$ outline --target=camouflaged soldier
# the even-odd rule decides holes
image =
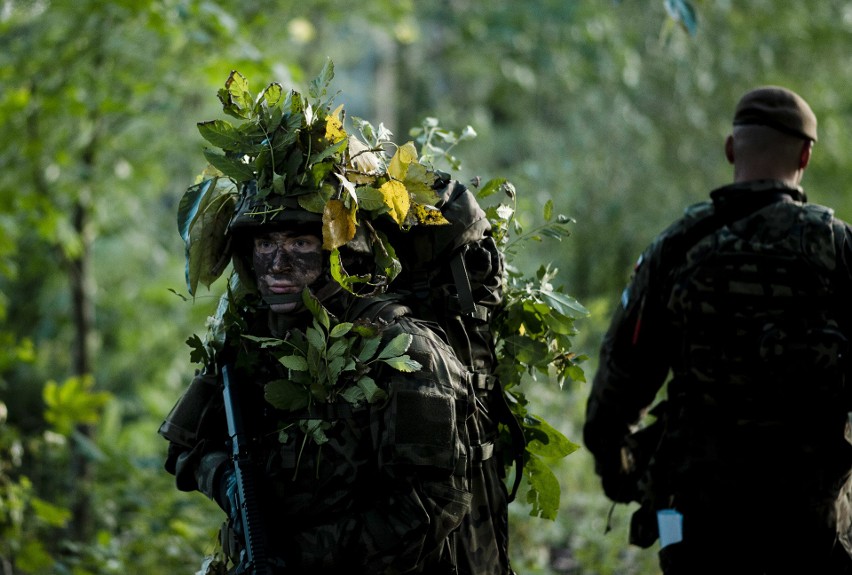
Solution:
[[[227,340],[219,355],[235,367],[229,378],[245,389],[243,406],[258,442],[255,455],[259,470],[259,491],[269,555],[274,573],[457,573],[450,536],[468,512],[471,498],[467,483],[467,447],[464,423],[471,407],[462,367],[445,341],[430,325],[406,316],[407,309],[388,298],[357,299],[332,281],[323,257],[320,219],[294,206],[269,221],[242,208],[231,222],[235,269],[254,278],[254,286],[237,311],[244,334],[258,339]],[[285,341],[312,324],[314,318],[302,303],[302,290],[308,287],[341,322],[381,323],[383,343],[405,333],[412,337],[406,354],[422,368],[408,373],[382,365],[370,374],[386,397],[379,403],[353,403],[342,398],[293,410],[275,409],[263,396],[267,383],[289,377],[273,347],[263,346],[274,339]],[[236,566],[240,561],[242,528],[232,506],[234,482],[222,396],[221,374],[209,368],[199,374],[159,430],[170,443],[166,469],[175,475],[179,490],[197,490],[217,501],[231,519],[222,532],[224,552]]]
[[[195,295],[198,283],[211,286],[232,262],[227,288],[205,338],[191,336],[192,360],[202,366],[159,430],[169,443],[166,467],[182,491],[200,491],[217,502],[229,517],[220,532],[221,550],[204,560],[203,575],[300,573],[508,575],[506,487],[502,482],[503,458],[490,442],[499,430],[473,391],[482,379],[461,361],[438,323],[415,318],[391,283],[404,270],[412,274],[419,263],[400,256],[409,230],[453,224],[443,216],[441,191],[451,186],[445,175],[421,163],[413,141],[400,146],[361,120],[357,136],[345,130],[343,105],[332,110],[328,87],[334,72],[330,60],[304,95],[273,82],[257,95],[250,92],[247,79],[234,70],[218,94],[225,113],[242,121],[239,126],[220,119],[197,124],[202,135],[216,149],[204,152],[211,164],[178,203],[178,228],[186,244],[188,290]],[[416,236],[430,242],[432,233]]]
[[[725,141],[725,155],[734,167],[734,183],[710,192],[711,200],[688,208],[684,216],[659,235],[640,257],[602,346],[599,365],[587,407],[584,440],[593,455],[606,494],[616,502],[642,502],[631,523],[631,542],[647,548],[660,538],[660,562],[665,575],[852,573],[852,561],[838,541],[835,501],[852,464],[852,449],[843,436],[851,405],[846,383],[852,277],[852,230],[828,208],[808,203],[800,184],[817,137],[817,119],[803,98],[784,88],[769,86],[747,92],[736,106],[732,133]],[[666,398],[653,407],[654,423],[636,430],[665,382]]]

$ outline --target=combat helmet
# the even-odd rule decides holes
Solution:
[[[238,257],[239,238],[244,231],[262,226],[320,223],[329,276],[345,289],[360,296],[384,292],[402,268],[385,231],[391,228],[405,230],[417,225],[448,224],[438,208],[441,175],[420,162],[414,142],[398,145],[391,140],[392,134],[381,125],[377,129],[364,120],[353,118],[359,138],[346,132],[343,105],[332,110],[333,95],[327,93],[333,74],[333,64],[329,59],[305,95],[295,90],[286,91],[275,81],[254,96],[245,77],[233,70],[218,95],[224,113],[241,121],[214,120],[197,123],[202,137],[215,148],[204,149],[209,165],[182,198],[178,212],[178,227],[186,245],[186,281],[191,296],[196,294],[199,282],[209,288],[233,261],[232,285],[236,279],[241,291],[252,288]],[[353,271],[351,261],[370,259],[369,271],[362,266]]]

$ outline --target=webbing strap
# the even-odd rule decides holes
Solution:
[[[472,315],[476,313],[477,307],[474,301],[471,287],[465,264],[464,257],[465,248],[457,251],[450,261],[450,265],[459,300],[460,310],[463,315]]]
[[[471,445],[471,461],[474,463],[481,463],[491,458],[494,453],[494,443],[490,441],[479,445]]]

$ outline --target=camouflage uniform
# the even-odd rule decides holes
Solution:
[[[257,414],[263,432],[261,501],[271,554],[287,565],[280,573],[457,573],[451,534],[470,510],[468,443],[464,423],[473,408],[464,369],[434,326],[407,316],[405,307],[383,300],[380,317],[390,322],[383,336],[387,341],[402,332],[414,336],[407,354],[423,366],[418,372],[406,373],[387,368],[371,375],[388,394],[386,403],[356,407],[343,402],[318,405],[304,412],[284,413],[274,409],[262,398],[263,384],[282,375],[274,357],[260,364],[242,365],[238,356],[232,380],[253,390],[243,411]],[[227,464],[227,437],[220,380],[201,372],[159,430],[170,443],[166,469],[175,475],[179,490],[198,490],[217,500],[218,478]],[[282,444],[277,430],[294,421],[308,418],[322,419],[330,426],[324,431],[329,441],[319,446],[293,427]],[[346,316],[350,296],[341,295],[325,305],[347,322],[358,318]],[[254,335],[265,335],[265,316],[250,329]],[[226,531],[226,544],[239,548],[239,538]],[[359,317],[372,317],[373,311],[365,310]]]
[[[592,453],[607,496],[617,502],[642,501],[631,530],[632,543],[650,547],[656,537],[655,510],[672,507],[683,513],[683,542],[664,547],[659,556],[665,573],[849,573],[851,560],[836,542],[834,502],[852,461],[844,430],[851,405],[844,383],[852,278],[852,230],[827,208],[806,203],[804,192],[778,181],[766,180],[733,184],[713,191],[710,200],[688,208],[684,216],[666,230],[642,253],[603,343],[584,428],[584,441]],[[631,435],[671,373],[664,402],[654,409],[657,422]]]

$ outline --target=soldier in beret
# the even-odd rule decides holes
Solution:
[[[784,87],[766,86],[746,92],[735,108],[732,132],[724,143],[724,155],[733,166],[734,182],[710,192],[710,199],[687,208],[683,216],[663,231],[641,255],[600,349],[600,361],[587,407],[584,436],[607,496],[615,502],[640,502],[631,522],[631,543],[649,548],[659,539],[660,564],[665,575],[740,574],[756,575],[852,573],[852,562],[837,531],[847,521],[837,500],[852,465],[852,448],[844,435],[852,404],[845,379],[851,334],[849,294],[852,287],[852,230],[827,207],[809,203],[800,184],[818,137],[816,116],[802,97]]]

